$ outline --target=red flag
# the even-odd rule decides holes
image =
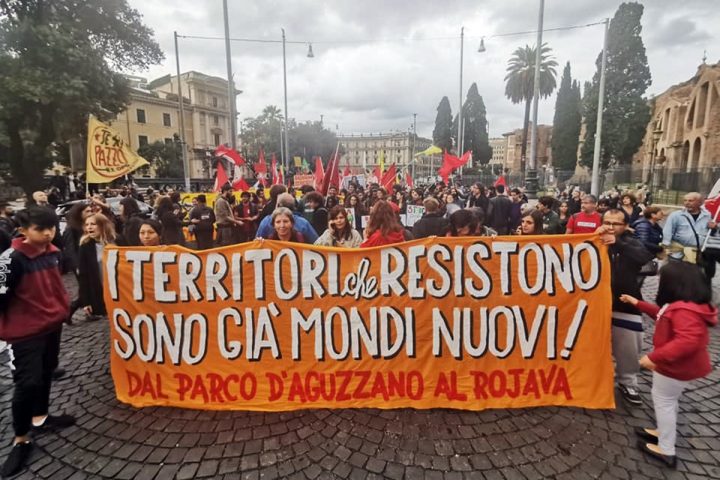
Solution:
[[[219,145],[215,151],[213,155],[223,157],[231,161],[238,166],[242,166],[245,164],[245,160],[242,155],[233,149],[228,147],[224,145]]]
[[[471,151],[468,151],[460,158],[450,154],[448,154],[446,150],[443,157],[443,163],[439,169],[438,173],[443,179],[446,184],[448,183],[448,179],[450,174],[459,167],[463,166],[468,163],[471,157]]]
[[[718,212],[720,209],[720,196],[713,198],[709,198],[704,201],[704,206],[710,213],[713,219],[717,219]]]
[[[406,171],[406,183],[409,188],[414,188],[414,183],[411,175],[409,171]]]
[[[280,177],[278,174],[276,157],[274,153],[273,152],[271,161],[272,179],[272,185],[281,184],[282,184],[282,180],[281,182]]]
[[[228,177],[226,172],[221,162],[218,162],[217,165],[216,177],[214,186],[213,191],[217,192],[221,191],[221,188],[228,183]]]
[[[339,187],[340,182],[339,175],[339,159],[335,153],[328,163],[328,168],[324,175],[322,187],[320,193],[326,195],[329,188],[331,186]]]
[[[381,182],[380,180],[380,185],[390,192],[392,186],[396,183],[397,179],[397,168],[395,164],[392,164],[388,169],[383,176]]]
[[[285,184],[284,177],[284,166],[282,165],[281,164],[278,170],[278,183],[281,184]]]
[[[232,183],[234,190],[239,191],[246,191],[250,189],[250,186],[246,183],[242,177],[240,177]]]
[[[266,177],[267,173],[267,166],[265,162],[264,152],[260,148],[258,160],[254,165],[254,169],[256,174],[256,177],[260,183],[264,186],[266,186],[267,181]]]
[[[505,186],[503,187],[507,188],[507,184],[504,176],[502,175],[500,175],[494,183],[495,188],[496,187],[500,185]]]
[[[381,181],[382,176],[382,172],[379,165],[376,165],[376,166],[373,172],[374,177],[376,178],[378,183],[382,182]]]
[[[324,180],[324,167],[320,156],[315,156],[314,187],[317,191],[321,191]]]
[[[348,163],[346,166],[343,172],[343,177],[351,176],[352,173]]]

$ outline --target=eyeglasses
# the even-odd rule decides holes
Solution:
[[[626,225],[625,223],[618,222],[614,222],[604,221],[603,224],[604,226],[617,227],[622,227]]]

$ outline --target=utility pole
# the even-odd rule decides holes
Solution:
[[[537,124],[539,97],[540,69],[542,43],[544,4],[544,0],[540,0],[540,7],[538,17],[538,29],[536,47],[536,53],[534,73],[533,106],[532,114],[531,147],[530,160],[526,174],[526,189],[528,198],[532,199],[536,198],[538,189],[537,168]]]
[[[290,154],[289,150],[288,127],[288,111],[287,88],[286,58],[286,37],[284,28],[282,28],[283,63],[283,74],[284,96],[284,138],[283,149],[284,155],[283,162],[286,173],[288,171]]]
[[[414,183],[415,180],[416,166],[415,152],[416,148],[416,137],[417,139],[416,130],[416,121],[417,113],[413,113],[413,126],[412,149],[412,153],[411,158],[412,166],[411,177]]]
[[[176,65],[178,89],[178,93],[180,133],[180,138],[182,158],[184,177],[185,191],[189,193],[191,189],[190,184],[190,175],[189,162],[187,157],[185,136],[184,117],[184,110],[182,90],[178,43],[178,36],[176,31],[174,31],[174,41],[176,61]]]
[[[592,176],[591,177],[591,194],[595,195],[599,195],[600,152],[602,144],[601,139],[604,103],[605,85],[607,58],[607,47],[609,24],[609,18],[605,18],[605,25],[604,39],[601,64],[601,73],[599,85],[599,92],[597,112],[597,125],[595,135]]]
[[[229,33],[229,24],[227,0],[223,0],[224,27],[225,31],[226,65],[227,70],[229,118],[230,134],[231,139],[230,144],[233,150],[237,150],[236,104],[232,66],[230,40]]]

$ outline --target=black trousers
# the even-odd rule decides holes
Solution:
[[[14,382],[14,390],[12,402],[13,426],[16,436],[23,436],[28,434],[32,425],[32,417],[44,415],[48,413],[52,374],[58,364],[61,335],[61,329],[24,341],[12,343],[9,348],[10,364]]]
[[[198,249],[201,250],[210,249],[214,247],[213,240],[213,231],[199,231],[195,230],[195,236]]]
[[[711,248],[707,248],[702,254],[702,259],[703,269],[706,276],[708,283],[711,284],[716,272],[716,263],[720,261],[720,249]]]

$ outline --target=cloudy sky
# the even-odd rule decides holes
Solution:
[[[285,28],[288,41],[312,42],[315,58],[307,58],[307,44],[287,44],[287,61],[289,116],[299,121],[318,120],[323,115],[326,126],[347,134],[398,130],[407,131],[416,112],[418,134],[431,138],[437,106],[442,97],[448,95],[455,115],[459,99],[460,27],[465,26],[463,100],[470,84],[476,82],[487,106],[491,137],[522,126],[523,105],[514,105],[504,97],[504,78],[507,61],[516,47],[535,44],[535,34],[497,37],[493,35],[536,30],[538,0],[363,0],[320,1],[316,0],[228,0],[231,38],[281,40],[281,28]],[[658,93],[693,76],[707,49],[708,63],[720,61],[720,10],[715,2],[704,0],[644,0],[643,34],[653,81],[648,94]],[[181,35],[223,37],[222,0],[128,0],[144,17],[166,55],[164,63],[139,74],[150,79],[175,72],[174,29]],[[236,86],[244,92],[236,101],[240,118],[258,115],[265,105],[283,106],[282,47],[280,43],[253,43],[234,41],[231,45]],[[574,79],[590,80],[595,70],[595,60],[602,47],[603,25],[571,30],[546,32],[543,39],[553,49],[560,77],[565,62],[570,61]],[[546,29],[594,23],[613,16],[620,0],[548,0],[544,11]],[[220,40],[180,39],[181,68],[226,77],[224,41]],[[540,123],[552,123],[555,95],[540,102]],[[477,53],[478,44],[484,35],[486,53]]]

